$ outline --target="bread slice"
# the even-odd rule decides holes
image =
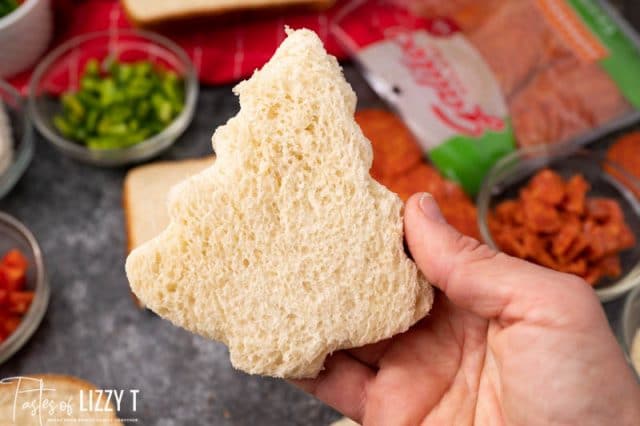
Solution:
[[[319,10],[331,7],[336,0],[187,0],[122,0],[122,4],[128,17],[136,26],[144,26],[155,25],[167,21],[172,21],[178,19],[220,15],[232,12],[251,10],[261,10],[269,8],[279,8],[291,6],[304,7]]]
[[[180,326],[228,345],[233,366],[249,373],[292,378],[315,377],[322,368],[325,357],[333,351],[365,345],[404,331],[429,312],[433,296],[432,289],[403,250],[402,201],[368,175],[372,160],[371,146],[354,120],[356,98],[335,58],[327,54],[316,34],[308,30],[288,31],[288,36],[264,68],[233,89],[240,97],[241,112],[215,131],[212,142],[218,158],[212,167],[176,186],[169,195],[170,226],[157,237],[133,250],[127,259],[126,272],[134,293],[152,310]]]
[[[85,426],[123,425],[117,416],[116,408],[112,402],[106,404],[105,396],[98,402],[96,393],[90,396],[89,392],[97,390],[95,386],[83,380],[70,376],[51,374],[33,375],[3,379],[0,388],[0,424],[5,425],[35,426],[57,424],[81,424]],[[38,412],[39,389],[45,389],[42,394],[42,408]],[[69,411],[62,408],[71,406]],[[36,411],[32,411],[35,402]],[[93,407],[101,410],[89,409]],[[92,398],[91,405],[88,399]],[[80,400],[82,396],[82,408]]]
[[[169,217],[167,209],[167,200],[170,189],[183,180],[200,172],[213,164],[215,157],[211,156],[206,158],[151,163],[130,169],[125,178],[123,188],[123,206],[127,239],[128,252],[145,242],[160,234],[169,224]],[[144,308],[143,304],[133,294],[133,299],[139,307]]]
[[[127,237],[128,251],[132,250],[136,247],[158,235],[169,223],[169,215],[166,207],[168,193],[172,187],[185,179],[198,173],[213,164],[214,157],[207,158],[160,162],[143,165],[130,169],[125,178],[123,188],[123,204]]]

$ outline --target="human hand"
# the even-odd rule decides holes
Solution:
[[[414,195],[405,207],[405,232],[409,248],[418,266],[433,285],[439,288],[431,313],[405,333],[366,347],[337,352],[327,359],[324,371],[315,379],[294,381],[297,385],[363,425],[469,425],[473,424],[574,425],[630,425],[640,423],[640,388],[611,332],[600,304],[592,289],[578,277],[549,270],[495,251],[456,231],[446,223],[432,197]]]

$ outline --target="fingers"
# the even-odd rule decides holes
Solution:
[[[551,299],[559,297],[570,297],[571,292],[587,290],[592,293],[586,284],[577,277],[552,271],[496,251],[470,237],[464,236],[447,224],[433,198],[428,194],[415,194],[407,203],[405,210],[405,233],[409,248],[418,266],[432,284],[441,289],[453,303],[486,318],[497,318],[507,321],[518,320],[528,308],[537,304],[555,303]]]
[[[392,343],[392,339],[386,339],[381,341],[358,348],[350,349],[346,351],[354,358],[375,370],[378,368],[378,362],[384,355]]]
[[[291,382],[305,391],[312,394],[320,400],[331,406],[348,417],[358,422],[363,420],[367,386],[375,376],[375,372],[365,365],[343,352],[337,352],[325,360],[325,368],[315,379],[293,380]]]

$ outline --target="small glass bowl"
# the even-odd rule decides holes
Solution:
[[[34,149],[33,133],[33,129],[29,119],[26,107],[26,102],[14,88],[5,81],[0,80],[0,97],[11,128],[11,137],[13,145],[13,156],[10,165],[0,175],[0,198],[4,197],[14,186],[23,174],[32,158]]]
[[[116,166],[143,161],[158,154],[172,145],[187,127],[193,118],[199,87],[195,68],[184,50],[169,39],[151,32],[139,30],[114,29],[109,31],[91,33],[72,38],[49,53],[35,69],[29,85],[29,108],[36,126],[43,136],[63,152],[78,160],[101,166]],[[144,141],[127,148],[107,150],[92,150],[61,135],[52,123],[52,118],[61,111],[59,96],[67,90],[76,90],[86,62],[91,59],[102,61],[107,58],[114,59],[124,62],[147,60],[175,72],[182,77],[184,82],[185,104],[180,114],[163,130]]]
[[[566,179],[575,174],[582,174],[591,186],[588,197],[606,197],[615,199],[621,206],[627,223],[634,234],[637,242],[640,242],[640,203],[629,188],[621,183],[606,171],[614,169],[616,174],[624,175],[627,185],[634,185],[636,189],[640,189],[640,183],[617,165],[605,159],[603,155],[583,149],[576,151],[574,147],[563,145],[544,145],[517,150],[498,161],[490,171],[484,181],[477,199],[479,229],[483,240],[492,247],[498,249],[488,226],[488,215],[498,203],[504,200],[517,198],[519,189],[540,169],[549,168],[557,172]],[[601,301],[605,302],[619,297],[640,283],[640,243],[620,254],[622,273],[618,279],[602,278],[595,287],[595,291]]]
[[[45,268],[40,248],[33,234],[21,223],[10,215],[0,212],[0,256],[12,249],[18,249],[24,254],[29,263],[27,271],[26,289],[35,291],[35,295],[30,307],[17,329],[0,345],[0,363],[5,361],[21,348],[37,329],[45,313],[48,304],[50,291]]]
[[[636,287],[627,297],[625,301],[620,324],[621,329],[622,345],[626,355],[633,367],[631,355],[632,346],[634,337],[640,328],[640,287]],[[634,369],[640,381],[640,370]]]

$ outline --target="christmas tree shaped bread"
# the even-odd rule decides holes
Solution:
[[[373,150],[354,120],[356,98],[335,58],[326,53],[317,35],[309,30],[287,31],[288,36],[267,64],[233,89],[240,99],[241,111],[214,132],[213,145],[218,157],[215,164],[173,188],[169,197],[170,225],[159,236],[134,250],[127,259],[126,270],[132,289],[145,305],[171,322],[206,337],[224,342],[229,348],[232,365],[249,373],[292,378],[314,377],[321,371],[325,357],[333,351],[369,344],[404,331],[429,312],[433,297],[432,289],[403,250],[402,201],[369,176]]]

